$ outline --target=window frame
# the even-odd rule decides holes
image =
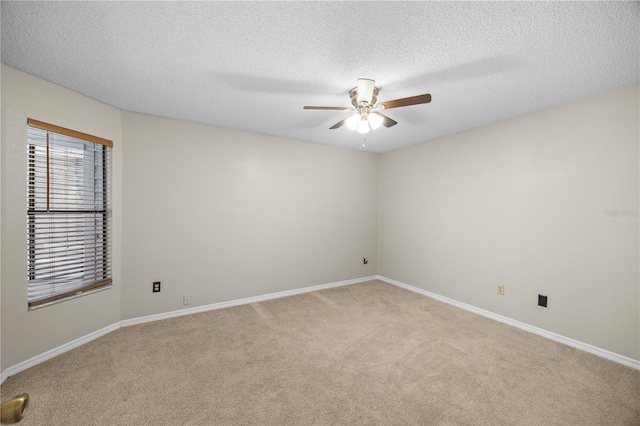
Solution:
[[[27,268],[28,288],[33,282],[33,288],[51,284],[51,295],[44,297],[35,296],[32,301],[27,295],[28,309],[31,310],[110,288],[112,287],[112,261],[111,246],[112,242],[111,197],[111,150],[113,142],[106,139],[29,118],[26,126],[46,132],[46,180],[45,189],[46,207],[36,208],[37,189],[41,189],[36,181],[36,146],[27,138],[28,152],[27,175]],[[51,133],[76,139],[85,144],[94,144],[91,148],[95,150],[101,144],[100,158],[102,175],[97,179],[95,173],[97,169],[94,162],[93,177],[83,182],[83,195],[86,188],[94,188],[96,181],[101,182],[102,204],[101,208],[88,209],[84,208],[73,209],[66,206],[57,211],[51,204],[53,196],[51,189],[51,174],[50,163],[54,154],[49,152],[50,144],[49,139]],[[58,280],[60,276],[52,275],[47,278],[36,278],[36,262],[40,259],[53,260],[59,264],[68,261],[64,258],[47,257],[41,252],[39,258],[36,243],[38,235],[42,235],[42,231],[36,227],[36,217],[44,217],[52,221],[57,213],[66,218],[76,214],[75,219],[85,223],[94,222],[89,226],[79,226],[82,230],[78,238],[85,242],[94,239],[93,254],[102,251],[101,257],[94,258],[92,267],[84,269],[89,258],[83,242],[80,256],[73,260],[73,265],[81,265],[80,275],[99,272],[103,277],[93,282],[82,283],[83,279],[71,280],[64,284],[74,288],[66,292],[55,288],[64,286]],[[44,229],[60,232],[55,225],[50,225]],[[82,167],[86,166],[85,157],[82,157]],[[99,244],[98,239],[102,240]]]

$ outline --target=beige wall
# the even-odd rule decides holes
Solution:
[[[1,262],[2,370],[51,349],[117,322],[120,316],[120,290],[122,283],[120,278],[121,226],[121,111],[3,65],[2,70],[2,161]],[[113,265],[114,285],[111,289],[32,311],[27,311],[27,280],[26,169],[26,127],[28,117],[113,140],[114,144],[113,155],[113,250],[114,254]]]
[[[639,98],[636,86],[385,154],[380,156],[379,227],[379,274],[499,314],[636,359],[640,359],[639,230],[637,213],[639,206]],[[549,308],[537,307],[538,293],[549,296]],[[632,213],[624,217],[609,217],[604,211],[616,209]],[[505,284],[506,295],[496,295],[496,284]]]
[[[123,194],[124,218],[122,319],[182,309],[182,295],[191,295],[192,307],[201,305],[374,275],[377,271],[377,194],[378,156],[364,152],[308,143],[132,113],[123,113],[123,133],[127,142],[124,151]],[[162,292],[152,293],[152,281],[162,281]],[[369,256],[369,265],[363,265],[362,256]]]

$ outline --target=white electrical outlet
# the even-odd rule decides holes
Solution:
[[[191,300],[190,295],[184,295],[183,298],[183,305],[189,305],[191,304]]]

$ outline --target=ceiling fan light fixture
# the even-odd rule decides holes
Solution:
[[[361,78],[356,86],[349,90],[349,96],[353,107],[313,106],[304,106],[303,109],[320,110],[334,110],[353,111],[356,113],[348,117],[343,119],[333,125],[329,129],[338,129],[346,124],[349,129],[356,130],[359,134],[364,134],[378,128],[382,125],[389,128],[398,124],[396,121],[380,112],[388,109],[428,103],[431,102],[431,94],[425,94],[378,103],[379,88],[375,86],[374,80]]]
[[[357,128],[357,133],[364,134],[369,133],[370,129],[370,126],[366,116],[362,116]]]
[[[368,120],[371,127],[371,129],[375,130],[375,129],[379,128],[383,121],[383,117],[378,114],[374,113],[372,113],[368,115]]]

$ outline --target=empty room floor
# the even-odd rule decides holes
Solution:
[[[2,387],[2,399],[27,391],[32,399],[22,425],[128,425],[135,424],[174,425],[254,424],[339,425],[368,424],[529,425],[640,425],[640,371],[621,365],[377,280],[304,294],[122,328],[89,343],[8,378]]]

